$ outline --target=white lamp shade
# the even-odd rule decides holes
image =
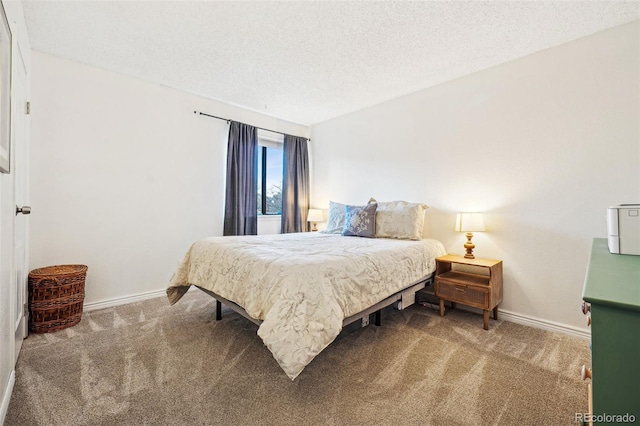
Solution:
[[[323,215],[323,211],[320,209],[309,209],[308,214],[307,221],[310,222],[323,222],[324,218]]]
[[[482,213],[458,213],[456,219],[455,231],[462,232],[476,232],[485,231],[485,228]]]

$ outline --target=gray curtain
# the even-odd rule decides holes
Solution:
[[[229,129],[227,159],[225,210],[223,235],[257,235],[257,128],[232,120]]]
[[[307,216],[309,208],[309,164],[307,139],[300,137],[285,135],[283,149],[283,178],[282,201],[281,228],[281,233],[304,232],[308,230]]]

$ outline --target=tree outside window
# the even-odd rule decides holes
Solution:
[[[257,202],[259,215],[277,215],[281,214],[282,206],[282,189],[283,167],[283,154],[282,145],[273,143],[263,144],[264,140],[259,140],[258,159],[258,187]]]

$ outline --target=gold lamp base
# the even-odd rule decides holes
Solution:
[[[471,259],[475,259],[475,257],[473,253],[473,248],[474,250],[475,246],[472,242],[473,233],[469,232],[467,234],[466,232],[467,241],[464,245],[464,246],[466,250],[466,255],[465,253],[464,258]]]
[[[317,222],[312,222],[312,227],[311,231],[314,232],[318,231],[317,224]]]

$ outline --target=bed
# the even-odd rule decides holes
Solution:
[[[286,374],[293,380],[298,376],[309,362],[336,338],[345,324],[377,311],[384,305],[399,301],[401,309],[413,301],[412,296],[429,281],[435,270],[435,258],[446,253],[442,244],[438,240],[424,239],[416,241],[376,238],[361,238],[319,233],[295,233],[271,235],[205,238],[192,244],[169,283],[167,295],[171,304],[176,303],[191,286],[196,286],[218,299],[218,320],[221,302],[259,324],[258,334]]]

